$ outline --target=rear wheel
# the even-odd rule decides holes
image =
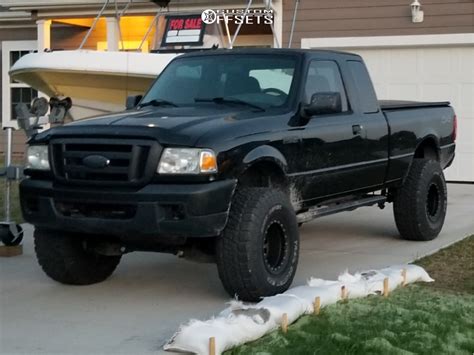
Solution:
[[[284,292],[290,286],[297,268],[299,248],[299,234],[295,214],[287,196],[283,191],[266,188],[241,188],[236,193],[233,200],[228,223],[222,236],[217,239],[217,264],[220,278],[226,290],[232,297],[236,296],[240,299],[247,301],[257,301],[262,297]]]
[[[438,161],[427,159],[414,159],[409,173],[403,185],[397,192],[394,199],[394,214],[397,227],[401,235],[405,239],[419,241],[427,241],[436,238],[440,232],[443,226],[447,209],[447,190],[443,172]]]
[[[85,285],[97,283],[105,280],[113,273],[120,261],[121,256],[109,256],[101,255],[86,249],[85,239],[79,236],[65,233],[38,229],[34,233],[36,255],[39,263],[46,274],[52,279],[61,283],[75,285]]]

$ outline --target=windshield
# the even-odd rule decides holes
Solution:
[[[172,62],[162,73],[142,100],[141,105],[166,103],[179,106],[194,105],[206,102],[217,104],[237,104],[260,108],[280,107],[287,104],[296,64],[296,58],[292,56],[248,55],[222,55],[179,58]]]

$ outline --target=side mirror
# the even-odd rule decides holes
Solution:
[[[311,102],[307,105],[303,107],[304,113],[308,116],[312,116],[320,114],[329,114],[338,113],[342,112],[342,103],[341,96],[339,92],[321,92],[313,94],[311,98]]]
[[[135,96],[128,96],[126,100],[126,110],[129,110],[135,108],[141,100],[143,96],[141,95],[137,95]]]

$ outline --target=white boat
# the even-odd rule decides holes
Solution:
[[[64,51],[33,53],[24,56],[10,69],[10,77],[14,80],[23,82],[45,94],[51,97],[60,97],[65,96],[73,98],[73,106],[70,113],[74,120],[106,112],[119,111],[124,109],[127,96],[143,94],[149,87],[151,83],[172,59],[179,54],[173,53],[109,52],[105,52],[86,50],[75,50],[73,51]]]

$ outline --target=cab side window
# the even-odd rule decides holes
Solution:
[[[348,111],[349,107],[343,81],[337,64],[333,61],[313,60],[310,64],[308,71],[306,80],[304,97],[305,103],[310,103],[312,95],[319,93],[335,92],[340,93],[342,105],[342,112]]]

